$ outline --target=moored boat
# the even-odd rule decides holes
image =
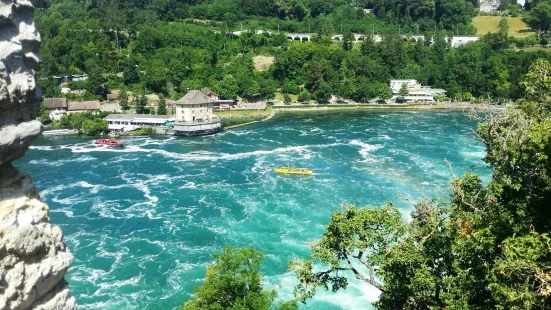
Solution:
[[[305,168],[282,167],[281,167],[279,168],[274,169],[274,172],[282,174],[287,174],[306,175],[312,175],[313,173],[313,171],[309,169]]]
[[[45,136],[67,135],[78,134],[78,130],[72,129],[57,129],[55,130],[51,130],[45,131],[44,130],[42,134]]]
[[[123,143],[115,140],[110,139],[106,139],[102,138],[103,139],[99,139],[95,140],[95,144],[103,145],[114,146],[119,146],[117,147],[123,146]]]

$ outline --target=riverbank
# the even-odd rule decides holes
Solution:
[[[286,113],[341,111],[345,110],[349,111],[360,110],[449,110],[461,110],[465,111],[478,110],[484,111],[491,110],[504,110],[508,107],[503,106],[484,104],[460,103],[441,103],[437,104],[332,104],[320,105],[316,104],[308,105],[290,105],[269,107],[265,110],[236,110],[216,112],[217,116],[221,117],[224,130],[232,129],[270,120],[277,114]]]
[[[347,104],[307,105],[300,105],[278,106],[273,107],[276,112],[284,112],[288,111],[299,112],[338,110],[383,110],[387,109],[396,110],[473,110],[477,109],[482,110],[504,110],[508,107],[501,105],[478,104],[464,103],[439,103],[435,104]]]
[[[218,111],[214,114],[221,119],[223,128],[228,129],[239,127],[267,120],[272,118],[275,112],[273,108],[269,107],[263,110],[240,110]]]

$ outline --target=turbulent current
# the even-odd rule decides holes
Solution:
[[[81,309],[174,309],[190,298],[194,287],[201,284],[211,256],[225,245],[242,246],[253,245],[267,255],[263,270],[265,287],[277,289],[279,300],[291,299],[296,279],[287,269],[287,262],[294,257],[309,257],[308,241],[319,239],[333,212],[346,202],[357,206],[380,205],[386,201],[393,201],[408,218],[412,206],[401,198],[401,194],[415,201],[425,196],[445,200],[449,194],[450,171],[443,160],[448,159],[457,175],[470,170],[479,173],[487,180],[490,172],[483,162],[484,146],[476,141],[472,131],[477,125],[460,112],[410,112],[379,111],[288,114],[279,115],[273,120],[209,136],[190,138],[156,137],[124,138],[125,147],[121,149],[93,145],[93,140],[77,137],[41,137],[17,165],[32,175],[41,196],[50,205],[52,222],[60,225],[66,237],[65,242],[76,257],[66,277]],[[336,293],[322,291],[303,308],[308,309],[371,309],[370,303],[378,298],[378,290],[351,279],[348,290]],[[276,175],[271,171],[278,166],[308,167],[314,171],[314,176],[294,176]]]

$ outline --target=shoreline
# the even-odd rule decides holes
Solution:
[[[480,109],[497,110],[506,110],[508,106],[501,106],[485,104],[468,104],[462,103],[460,104],[408,104],[410,105],[402,104],[339,104],[317,105],[297,106],[273,106],[269,115],[263,119],[230,126],[223,128],[224,131],[246,126],[270,120],[278,114],[290,113],[315,112],[346,111],[373,110],[394,110],[405,111],[412,110],[435,111],[450,110],[463,111]],[[239,113],[235,113],[235,117],[239,117]]]
[[[293,111],[302,112],[319,111],[342,110],[422,110],[474,110],[478,109],[501,110],[506,110],[508,106],[501,106],[485,104],[473,104],[459,103],[457,104],[337,104],[319,105],[297,106],[274,106],[273,109],[279,112],[288,112]]]

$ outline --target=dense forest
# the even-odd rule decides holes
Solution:
[[[458,48],[451,48],[447,36],[457,34],[475,34],[470,22],[475,13],[474,4],[466,0],[412,1],[360,1],[354,5],[341,1],[302,0],[258,1],[242,0],[183,1],[167,0],[143,1],[80,1],[70,0],[58,1],[36,0],[36,21],[42,37],[40,79],[46,96],[59,96],[59,88],[50,77],[55,75],[87,73],[90,81],[72,83],[71,87],[87,89],[84,98],[103,97],[109,90],[128,90],[137,93],[158,93],[170,98],[177,98],[188,89],[209,86],[225,98],[243,97],[247,100],[272,99],[276,91],[325,102],[333,95],[362,102],[376,97],[385,98],[389,91],[387,86],[390,78],[415,78],[424,84],[446,89],[450,98],[459,100],[473,98],[517,99],[520,95],[517,85],[535,58],[550,58],[546,51],[530,52],[511,49],[511,45],[523,45],[523,40],[508,38],[505,23],[499,32],[488,35],[479,42]],[[267,71],[255,70],[252,59],[256,55],[275,56],[275,63]],[[312,42],[289,42],[284,35],[286,31],[317,33]],[[427,40],[418,42],[401,39],[398,34],[426,34]],[[547,27],[545,13],[528,18],[534,26]],[[362,33],[369,37],[362,43],[352,43],[352,33]],[[343,42],[333,43],[327,36],[336,33],[345,34]],[[535,5],[535,13],[551,8],[546,1]],[[376,43],[368,36],[374,33],[384,35],[383,41]],[[232,31],[245,30],[240,36],[234,36]],[[363,13],[365,7],[373,9],[373,13]],[[255,30],[270,30],[260,34]]]

